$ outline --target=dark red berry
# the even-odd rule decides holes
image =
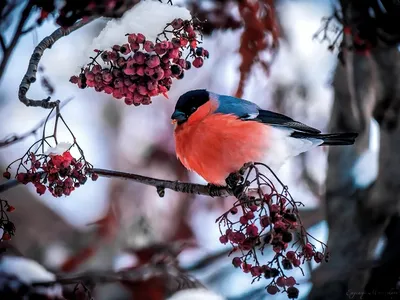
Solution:
[[[278,293],[279,289],[274,285],[271,285],[267,287],[267,292],[271,295],[276,295],[274,294]]]
[[[219,239],[220,243],[224,244],[228,243],[228,237],[225,235],[221,235]]]
[[[299,294],[299,290],[296,287],[292,286],[287,289],[288,298],[293,299],[294,299],[298,298]]]
[[[283,259],[282,261],[282,265],[283,269],[288,270],[292,269],[293,268],[291,262],[287,259]]]
[[[293,286],[297,283],[296,282],[295,278],[291,276],[291,277],[286,278],[285,281],[285,285],[289,287]]]
[[[176,18],[178,19],[174,19],[171,24],[171,26],[175,29],[180,29],[183,25],[183,20],[180,18]]]
[[[288,232],[283,232],[282,237],[282,241],[286,243],[287,243],[291,242],[293,238],[292,233]]]
[[[198,57],[194,59],[192,64],[195,68],[199,68],[202,67],[204,61],[203,58],[199,57]]]
[[[231,207],[230,213],[233,215],[235,215],[238,211],[237,207],[233,207],[232,209]]]
[[[276,281],[277,286],[282,287],[286,286],[285,285],[285,278],[281,276],[277,278]]]
[[[3,177],[7,179],[10,179],[11,177],[11,176],[10,172],[7,171],[3,173]]]
[[[242,261],[239,257],[235,257],[234,259],[233,257],[232,263],[235,268],[237,268],[241,266],[242,262]]]

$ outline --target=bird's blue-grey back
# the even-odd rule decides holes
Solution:
[[[219,105],[217,109],[214,113],[233,114],[237,116],[242,119],[253,118],[257,117],[259,113],[259,108],[256,104],[249,101],[229,96],[214,94],[210,93],[210,97],[215,97],[217,101],[218,99]]]

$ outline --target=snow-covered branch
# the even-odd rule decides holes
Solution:
[[[30,85],[36,81],[36,74],[38,70],[38,65],[45,50],[50,48],[61,38],[68,35],[74,31],[84,26],[93,21],[96,17],[92,17],[85,20],[80,21],[75,24],[69,28],[65,29],[61,27],[53,32],[50,36],[48,36],[42,40],[34,50],[29,63],[27,71],[24,76],[20,85],[18,94],[20,101],[27,106],[40,107],[47,109],[55,108],[60,102],[59,100],[54,101],[50,101],[50,97],[40,100],[29,99],[27,95]]]

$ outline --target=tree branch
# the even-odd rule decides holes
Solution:
[[[74,31],[86,25],[96,19],[95,17],[91,17],[84,21],[83,20],[78,22],[72,26],[66,29],[62,28],[62,27],[53,32],[51,35],[43,39],[35,49],[31,57],[27,71],[23,78],[21,83],[19,89],[18,95],[21,102],[28,106],[41,107],[46,109],[50,109],[56,107],[60,102],[59,100],[50,102],[50,97],[41,100],[37,100],[29,99],[26,95],[30,87],[30,85],[36,81],[36,74],[38,69],[38,65],[43,54],[45,50],[50,48],[61,38],[68,35]]]
[[[1,46],[3,50],[3,56],[0,65],[0,79],[1,79],[4,73],[12,53],[19,39],[23,33],[23,28],[30,14],[33,7],[33,1],[29,1],[26,6],[22,13],[21,17],[16,30],[12,39],[7,48],[5,45],[5,43],[3,39],[2,40]]]
[[[233,195],[233,191],[226,187],[221,187],[213,185],[206,185],[196,184],[184,182],[165,180],[153,178],[135,174],[116,171],[110,170],[93,168],[86,171],[90,173],[95,173],[100,176],[104,177],[117,178],[134,181],[140,183],[147,185],[156,187],[158,194],[162,197],[165,189],[169,189],[178,192],[216,197],[225,197]]]

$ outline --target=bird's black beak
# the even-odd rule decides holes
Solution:
[[[172,113],[171,118],[173,123],[178,122],[176,123],[181,124],[185,122],[186,120],[187,122],[187,118],[186,114],[178,110],[175,110],[173,114]]]

